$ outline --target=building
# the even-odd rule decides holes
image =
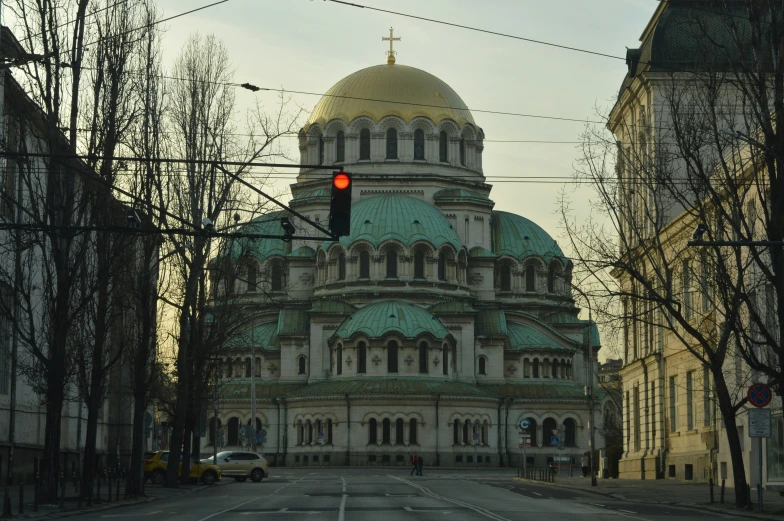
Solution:
[[[572,265],[553,238],[539,226],[520,215],[495,209],[482,167],[484,133],[461,98],[447,83],[427,72],[397,63],[391,54],[387,63],[359,70],[338,81],[318,103],[300,133],[301,165],[331,165],[353,175],[352,234],[335,242],[269,239],[241,242],[215,262],[240,263],[237,281],[216,283],[215,292],[233,291],[246,314],[247,328],[225,344],[217,424],[225,435],[220,449],[247,445],[242,426],[250,423],[250,375],[255,371],[260,450],[285,465],[407,464],[410,453],[422,454],[427,464],[513,465],[522,464],[518,422],[529,417],[535,434],[528,461],[541,466],[557,455],[577,457],[588,448],[586,374],[595,382],[598,333],[593,324],[593,354],[586,349],[587,322],[578,318],[569,283]],[[317,224],[328,222],[331,171],[303,168],[292,187],[291,207]],[[260,217],[240,228],[243,233],[279,234],[281,212]],[[212,415],[205,452],[212,452],[216,418]],[[299,233],[319,236],[311,226],[294,218]]]

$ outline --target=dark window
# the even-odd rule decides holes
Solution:
[[[371,419],[369,423],[369,430],[368,443],[377,443],[377,419]]]
[[[283,277],[282,268],[279,262],[273,262],[271,266],[271,291],[282,291],[283,287]]]
[[[467,421],[463,423],[462,436],[462,441],[464,444],[469,442],[470,438],[469,439],[470,425],[470,421]]]
[[[246,358],[245,361],[245,377],[251,377],[252,363],[250,358]]]
[[[453,424],[453,444],[457,445],[458,444],[460,443],[459,438],[460,425],[458,420],[455,420]]]
[[[319,136],[319,144],[318,142],[319,150],[319,161],[318,163],[319,165],[323,164],[324,160],[324,140],[322,136]]]
[[[538,378],[539,376],[539,361],[538,359],[534,359],[533,364],[533,373],[532,377],[534,378]]]
[[[569,417],[568,419],[564,420],[564,445],[568,447],[572,447],[576,446],[575,439],[575,421]]]
[[[298,360],[298,374],[306,374],[306,359],[304,356],[300,356]]]
[[[418,444],[417,437],[417,423],[416,419],[411,419],[409,423],[409,444]]]
[[[390,341],[387,348],[388,360],[388,373],[398,373],[398,344],[394,341]]]
[[[233,375],[233,364],[231,359],[229,358],[226,363],[227,370],[226,371],[227,375],[226,373],[227,378],[231,378]]]
[[[357,373],[366,373],[367,348],[364,342],[360,342],[358,346],[358,360]]]
[[[346,259],[345,254],[341,253],[338,257],[338,275],[337,280],[341,281],[345,280],[346,276]]]
[[[465,142],[463,138],[462,139],[461,137],[459,146],[460,162],[461,165],[464,166],[466,165],[466,159]]]
[[[226,441],[228,446],[236,445],[238,444],[239,426],[239,419],[236,417],[232,417],[228,422],[228,428],[227,439]]]
[[[386,135],[386,159],[398,159],[398,149],[397,130],[394,128],[388,128]]]
[[[535,269],[533,265],[527,266],[525,271],[526,285],[526,291],[531,292],[535,291]]]
[[[414,279],[425,279],[425,253],[421,251],[416,251],[414,258]]]
[[[551,443],[556,436],[553,435],[553,431],[557,429],[557,422],[552,418],[546,418],[543,423],[543,446],[550,447],[557,447],[557,444]]]
[[[248,264],[247,269],[247,291],[252,292],[256,291],[257,281],[257,275],[256,266],[252,264]]]
[[[359,277],[365,279],[370,278],[370,257],[369,252],[365,251],[361,251],[359,255],[360,274]]]
[[[556,265],[551,265],[549,268],[547,285],[547,289],[548,293],[555,293],[555,281],[558,269]]]
[[[425,160],[425,147],[424,132],[421,128],[414,131],[414,160]]]
[[[444,162],[448,162],[448,140],[446,132],[442,131],[439,135],[439,161]]]
[[[551,364],[551,374],[552,378],[558,378],[558,368],[559,364],[558,360],[553,360]]]
[[[501,291],[511,291],[511,267],[508,263],[501,266],[500,281]]]
[[[444,346],[443,351],[443,360],[442,367],[443,373],[444,375],[448,375],[449,352],[449,348]]]
[[[370,160],[370,140],[371,138],[369,129],[362,129],[360,132],[360,160]]]
[[[386,278],[397,278],[397,252],[394,250],[389,250],[386,255]]]
[[[402,445],[404,442],[404,423],[403,419],[398,418],[396,421],[395,430],[396,441],[395,442],[396,445]]]
[[[333,440],[333,424],[331,419],[326,420],[326,424],[325,443],[327,444],[332,444]]]
[[[336,162],[343,162],[345,159],[345,136],[343,131],[338,131],[336,139]]]
[[[530,422],[530,426],[527,432],[530,439],[530,443],[532,447],[537,447],[537,438],[536,440],[537,432],[537,425],[536,421],[532,418],[528,418],[529,422]]]
[[[391,444],[391,423],[389,418],[385,418],[382,423],[382,444]]]
[[[428,347],[426,343],[422,343],[419,347],[419,372],[424,374],[428,373]]]
[[[446,255],[443,253],[439,253],[438,260],[438,279],[441,281],[446,281]]]
[[[485,375],[486,373],[486,357],[480,357],[479,360],[479,374],[481,375]]]
[[[338,347],[336,350],[336,374],[341,376],[342,372],[342,347]]]

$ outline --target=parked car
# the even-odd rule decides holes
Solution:
[[[215,463],[212,458],[203,459],[201,463],[214,464],[220,468],[222,474],[228,477],[234,477],[237,482],[244,482],[249,478],[255,482],[260,482],[264,478],[269,476],[267,467],[270,465],[267,460],[259,454],[247,451],[224,451],[217,454],[217,460]]]
[[[150,479],[153,484],[161,484],[165,481],[169,457],[169,451],[157,451],[157,452],[145,454],[144,469],[144,476],[145,480]],[[200,461],[193,456],[189,469],[189,475],[192,481],[200,481],[206,485],[211,485],[222,478],[222,472],[218,466]],[[182,468],[181,463],[177,474],[181,476]]]

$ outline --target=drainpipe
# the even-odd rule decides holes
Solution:
[[[351,440],[350,436],[351,422],[351,411],[350,407],[349,394],[345,395],[347,410],[347,420],[346,422],[347,426],[346,428],[347,432],[346,459],[346,466],[350,466],[350,460]]]
[[[503,454],[501,450],[502,445],[502,441],[501,414],[501,409],[503,406],[503,399],[499,403],[497,410],[497,443],[499,459],[499,466],[503,468],[504,458]]]
[[[440,467],[440,461],[439,438],[439,411],[440,393],[437,393],[436,397],[435,410],[435,426],[436,448],[436,461],[435,465]]]
[[[283,407],[283,423],[279,423],[279,429],[283,429],[282,433],[283,443],[282,466],[285,466],[285,460],[287,453],[288,440],[287,431],[287,405],[285,399],[282,399],[280,403],[282,403]],[[279,437],[281,437],[281,434],[279,430]]]
[[[281,440],[281,413],[280,400],[276,397],[275,401],[277,408],[277,418],[278,432],[276,438],[276,452],[275,461],[276,467],[279,463],[278,462],[280,456]]]
[[[507,464],[509,464],[508,441],[508,420],[510,400],[508,398],[504,400],[505,409],[504,428],[504,453],[506,457]]]

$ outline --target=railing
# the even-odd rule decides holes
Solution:
[[[518,467],[518,477],[530,480],[550,482],[554,482],[557,471],[557,467],[551,465],[546,467],[529,467],[525,469]]]

